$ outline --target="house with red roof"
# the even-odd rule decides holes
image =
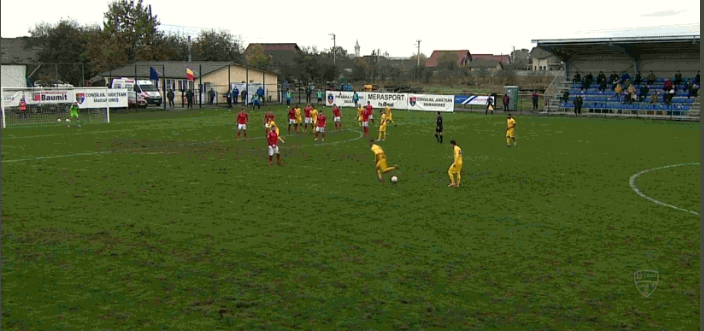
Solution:
[[[483,54],[472,54],[472,61],[479,60],[479,59],[489,61],[497,61],[502,64],[509,64],[510,62],[510,55],[505,55]]]
[[[427,60],[425,66],[427,68],[434,68],[438,66],[440,58],[447,54],[456,54],[457,56],[458,66],[465,67],[468,63],[472,61],[472,56],[468,50],[435,50]]]

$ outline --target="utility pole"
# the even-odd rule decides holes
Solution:
[[[336,35],[334,34],[328,34],[333,37],[332,38],[334,44],[333,47],[333,60],[335,66],[336,60]]]
[[[515,50],[515,46],[513,46],[513,51],[511,57],[511,62],[512,64],[515,63],[515,57],[516,55]]]
[[[188,61],[190,64],[191,60],[191,37],[189,34],[188,39]]]
[[[420,56],[419,58],[420,52],[420,46],[421,40],[417,40],[417,74],[419,73],[420,69]],[[417,76],[416,78],[418,78]]]

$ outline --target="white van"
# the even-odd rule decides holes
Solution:
[[[134,79],[126,78],[118,78],[113,80],[112,85],[113,89],[123,88],[128,90],[128,102],[130,106],[145,107],[149,104],[153,104],[160,106],[162,102],[162,97],[156,86],[150,80],[141,80],[135,81]]]

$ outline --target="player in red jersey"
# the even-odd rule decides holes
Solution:
[[[298,125],[296,122],[296,117],[295,108],[292,107],[288,112],[289,123],[288,124],[288,132],[290,135],[291,125],[294,125],[295,129],[295,132],[298,133]]]
[[[246,113],[244,108],[241,108],[241,110],[237,117],[237,121],[238,125],[237,130],[237,139],[239,140],[240,135],[241,131],[244,131],[244,137],[246,141],[247,139],[247,130],[246,126],[248,121],[248,114]]]
[[[371,120],[373,125],[374,124],[375,124],[373,116],[373,107],[369,101],[368,100],[366,107],[365,107],[367,114],[368,112],[369,120]]]
[[[265,114],[264,119],[265,135],[269,133],[268,132],[270,127],[270,122],[274,120],[275,119],[275,115],[270,111],[272,110],[267,110],[269,111]]]
[[[278,141],[285,143],[283,139],[277,135],[277,131],[275,127],[271,127],[268,134],[267,133],[268,152],[270,164],[271,167],[272,163],[273,155],[276,154],[277,160],[277,165],[282,165],[280,158],[279,150],[278,145]]]
[[[342,129],[341,116],[341,110],[335,103],[333,106],[333,111],[334,119],[333,117],[334,125],[335,127],[338,131]]]
[[[316,134],[315,142],[316,140],[317,142],[319,133],[322,133],[322,141],[324,141],[325,137],[325,130],[326,118],[323,112],[321,111],[318,116],[317,119],[317,123]]]
[[[303,132],[307,132],[308,123],[309,124],[311,125],[311,132],[314,131],[313,121],[311,117],[311,112],[313,108],[309,103],[304,109],[305,116],[304,121],[304,127]]]
[[[369,135],[368,134],[369,128],[369,115],[370,115],[369,111],[365,110],[362,113],[362,124],[364,135],[365,136]]]

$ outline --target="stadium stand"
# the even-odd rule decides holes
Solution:
[[[557,76],[545,93],[548,100],[546,112],[553,113],[572,113],[575,107],[574,100],[579,95],[583,100],[583,113],[620,116],[671,117],[685,118],[699,120],[699,82],[690,90],[690,80],[693,84],[700,69],[700,35],[684,36],[640,37],[548,40],[533,40],[537,47],[555,55],[563,61],[565,70]],[[666,85],[674,81],[677,74],[682,74],[682,81],[678,84],[672,83],[675,93],[671,99],[664,97],[670,92],[665,89]],[[618,76],[624,92],[618,95],[610,79],[614,72]],[[601,71],[605,74],[607,82],[605,88],[596,81]],[[631,90],[636,96],[635,100],[629,100],[625,94],[630,85],[634,85]],[[581,81],[590,74],[593,79],[589,84],[574,81],[576,74]],[[657,77],[653,82],[647,78],[652,72]],[[640,83],[635,77],[640,72]],[[626,73],[628,82],[621,78]],[[641,96],[644,91],[648,95]]]

